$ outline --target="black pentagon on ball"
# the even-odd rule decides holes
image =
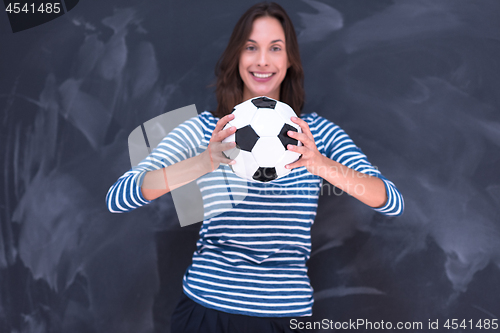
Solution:
[[[278,177],[276,171],[277,170],[273,167],[259,167],[252,177],[255,180],[263,182],[267,182],[275,179]]]
[[[289,131],[293,131],[298,132],[296,128],[288,124],[284,124],[278,135],[278,137],[286,150],[288,144],[297,145],[299,141],[288,136],[287,132]]]
[[[258,108],[264,108],[275,109],[276,104],[277,102],[276,101],[266,97],[259,97],[261,98],[256,98],[252,100],[252,103]]]
[[[248,125],[238,129],[235,133],[235,141],[238,148],[242,150],[250,152],[253,148],[259,138],[257,134],[250,125]]]

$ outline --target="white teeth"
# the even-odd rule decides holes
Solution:
[[[259,78],[267,78],[271,76],[272,75],[274,74],[272,73],[265,74],[251,73],[255,76]]]

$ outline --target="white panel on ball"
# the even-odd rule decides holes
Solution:
[[[280,141],[277,136],[272,137],[261,137],[257,142],[252,150],[252,153],[257,163],[261,167],[275,167],[277,163],[284,154],[285,153],[285,149]]]
[[[231,166],[232,171],[237,175],[241,177],[249,180],[253,180],[252,177],[255,172],[259,167],[252,154],[252,153],[240,150],[238,155],[236,159],[236,164],[232,165]]]
[[[230,126],[234,126],[238,129],[250,124],[251,121],[255,114],[255,112],[249,112],[248,108],[246,107],[238,107],[233,113],[236,117],[228,123],[232,125]],[[258,110],[257,109],[256,107],[252,105],[255,110],[254,111]],[[242,105],[241,103],[240,106]]]
[[[275,168],[278,175],[278,178],[283,176],[291,172],[291,170],[285,168],[285,165],[292,163],[298,160],[301,154],[288,150],[287,149],[283,155],[282,155],[280,159],[276,164]]]
[[[284,122],[283,118],[276,111],[272,109],[258,109],[255,114],[250,123],[251,126],[260,137],[269,136],[276,136],[279,134]]]

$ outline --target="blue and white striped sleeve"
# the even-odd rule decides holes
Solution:
[[[312,126],[318,130],[320,145],[324,150],[325,156],[359,172],[380,178],[384,183],[387,195],[387,202],[381,207],[372,209],[385,215],[396,216],[401,215],[404,210],[404,200],[402,195],[393,183],[382,175],[380,171],[369,162],[366,156],[361,150],[345,132],[339,126],[324,118],[316,115]]]
[[[203,151],[202,142],[204,136],[208,129],[206,121],[202,121],[200,116],[189,119],[179,125],[166,136],[162,140],[152,152],[136,166],[121,176],[110,188],[106,196],[106,203],[109,211],[113,213],[118,213],[127,212],[151,202],[143,197],[141,187],[145,174],[149,171],[160,169],[197,155]]]

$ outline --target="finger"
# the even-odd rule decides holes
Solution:
[[[303,166],[303,162],[300,158],[298,161],[285,165],[285,168],[288,169],[292,169]]]
[[[229,114],[225,116],[218,121],[214,130],[214,133],[217,133],[221,131],[224,127],[230,120],[234,119],[234,114]]]
[[[236,147],[236,143],[234,142],[224,142],[226,143],[221,143],[220,149],[223,151],[229,150]]]
[[[214,135],[214,141],[218,141],[219,142],[223,141],[223,140],[236,132],[236,127],[234,126],[232,126],[220,131]]]
[[[297,117],[291,117],[291,120],[295,123],[296,123],[300,126],[302,130],[308,137],[313,138],[312,134],[307,123],[303,120]]]
[[[225,158],[220,162],[224,164],[232,165],[236,164],[236,160],[233,160]]]
[[[304,133],[300,133],[293,131],[288,131],[287,134],[288,136],[301,142],[306,146],[307,146],[311,145],[314,141]],[[315,143],[314,144],[315,146]]]
[[[228,155],[224,152],[221,152],[216,155],[216,159],[220,162],[218,163],[228,164],[232,165],[236,163],[237,162],[233,159],[235,158]]]
[[[288,150],[299,153],[303,155],[308,152],[311,150],[309,148],[304,146],[300,146],[289,144],[288,143],[287,148]]]
[[[211,152],[214,153],[218,153],[229,150],[236,147],[236,143],[234,141],[232,142],[222,142],[224,143],[218,142],[213,142]]]
[[[211,157],[212,155],[216,156],[222,152],[229,150],[237,146],[235,142],[228,142],[224,143],[213,141],[215,142],[210,143],[208,147],[210,155]]]

